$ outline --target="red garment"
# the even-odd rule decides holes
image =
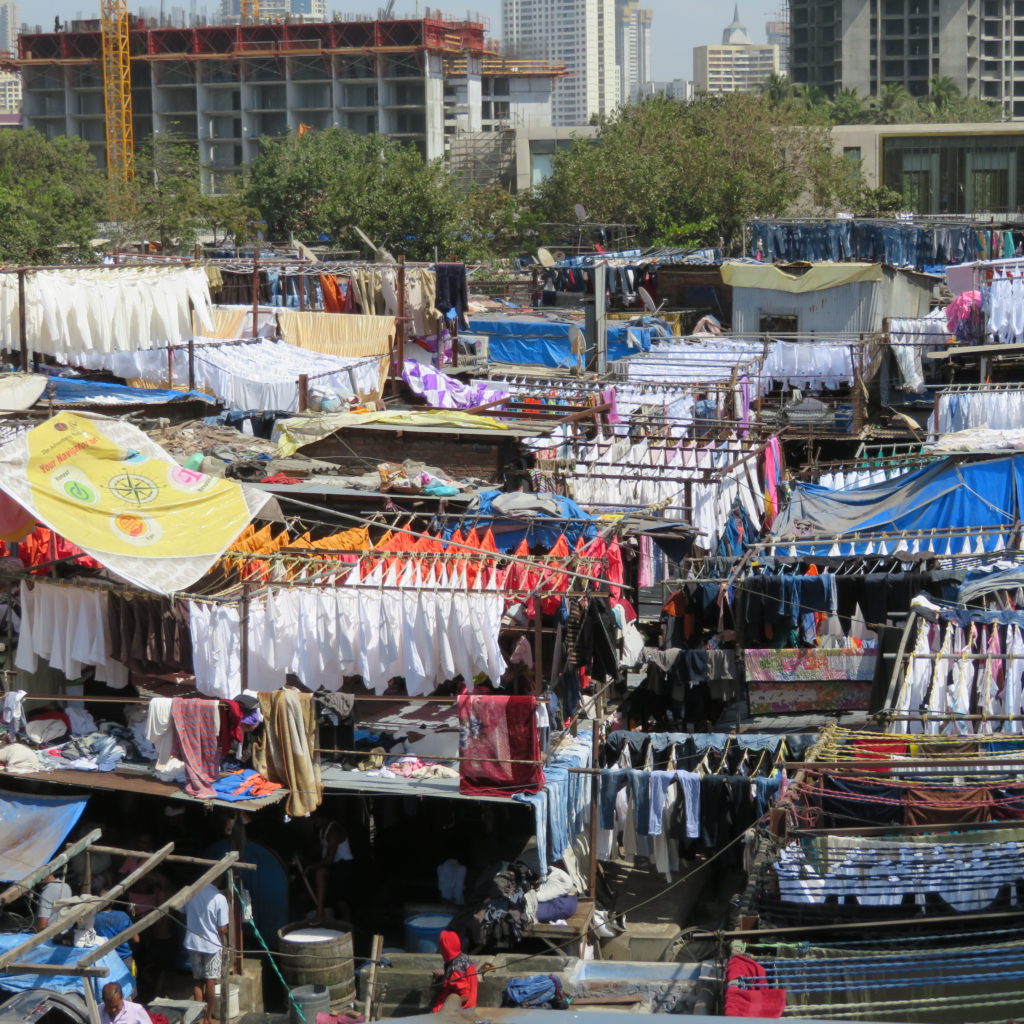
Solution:
[[[439,944],[445,965],[444,975],[440,989],[431,1007],[431,1012],[439,1012],[450,995],[457,995],[462,999],[461,1008],[472,1008],[477,1006],[478,992],[478,978],[476,968],[463,953],[461,942],[457,933],[447,930],[440,932]]]
[[[786,1006],[786,990],[763,987],[757,987],[744,989],[728,983],[740,978],[762,979],[761,985],[767,976],[765,969],[753,959],[742,955],[734,955],[728,960],[726,974],[725,1016],[755,1018],[781,1018]]]
[[[852,745],[857,760],[872,760],[889,761],[892,757],[908,755],[908,747],[905,741],[879,739],[875,740],[858,739],[853,741]],[[868,772],[886,772],[890,769],[888,767],[872,768],[862,767],[857,770]]]
[[[462,694],[457,701],[460,732],[460,793],[509,797],[518,792],[537,792],[544,786],[544,776],[540,761],[540,749],[536,723],[536,700],[529,696],[493,696]]]
[[[243,737],[241,723],[243,715],[241,707],[236,701],[224,700],[219,704],[220,722],[220,729],[219,734],[221,755],[226,756],[230,753],[232,744],[240,742]]]
[[[283,472],[278,472],[261,480],[261,483],[278,484],[294,484],[301,483],[300,479],[288,475]]]

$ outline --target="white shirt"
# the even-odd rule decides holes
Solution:
[[[101,1024],[152,1024],[152,1020],[146,1009],[139,1003],[123,999],[121,1010],[112,1017],[108,1013],[106,1008],[102,1003],[99,1007]]]
[[[186,950],[202,953],[217,953],[223,949],[219,929],[227,926],[229,922],[229,910],[226,897],[215,888],[211,883],[202,889],[185,905],[187,933],[184,944]]]

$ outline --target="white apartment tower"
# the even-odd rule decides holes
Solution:
[[[620,85],[619,102],[623,104],[629,103],[642,86],[652,80],[651,53],[651,31],[653,12],[648,8],[641,8],[638,0],[616,0],[616,61],[619,67]]]
[[[297,22],[324,22],[327,16],[326,0],[260,0],[260,20],[283,20]],[[237,23],[240,19],[240,0],[220,0],[220,18],[224,24]]]
[[[780,49],[778,45],[756,44],[751,41],[747,28],[740,19],[737,3],[732,22],[724,29],[721,45],[697,46],[693,50],[694,85],[697,92],[716,93],[755,91],[773,74],[780,72]]]
[[[11,0],[0,0],[0,50],[13,54],[17,54],[17,42],[20,24],[17,4]],[[20,76],[9,72],[0,72],[0,114],[20,113],[22,89]]]
[[[503,45],[507,56],[541,60],[566,66],[567,74],[555,86],[552,101],[552,123],[557,126],[586,125],[595,117],[602,118],[610,115],[619,105],[620,95],[619,69],[616,60],[616,0],[502,0]]]

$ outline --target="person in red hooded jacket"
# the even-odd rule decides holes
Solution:
[[[461,998],[461,1008],[472,1008],[477,1006],[478,990],[478,979],[476,967],[462,950],[462,944],[457,932],[446,930],[439,934],[439,948],[444,960],[444,969],[435,972],[435,979],[439,986],[439,990],[431,1007],[431,1012],[439,1012],[449,997],[455,995]]]

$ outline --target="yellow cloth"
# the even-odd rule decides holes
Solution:
[[[371,423],[381,423],[398,427],[409,426],[445,426],[453,430],[466,429],[507,430],[508,426],[492,418],[451,410],[425,410],[421,411],[382,411],[362,413],[347,413],[327,414],[311,417],[300,417],[279,421],[280,433],[278,444],[282,455],[286,457],[295,453],[299,448],[326,437],[343,428]]]
[[[388,373],[388,360],[393,347],[396,331],[396,322],[394,316],[368,316],[349,314],[280,310],[278,314],[278,324],[283,340],[297,347],[320,353],[348,358],[379,356],[378,389],[372,394],[359,396],[364,400],[376,400],[381,396]]]
[[[270,781],[280,783],[289,790],[284,812],[292,817],[303,817],[313,812],[322,802],[323,788],[320,768],[317,759],[316,718],[312,695],[283,687],[272,693],[259,693],[259,703],[265,725],[253,745],[253,768]]]
[[[859,282],[879,282],[883,280],[883,267],[879,264],[851,264],[817,265],[800,274],[791,273],[773,265],[744,263],[724,263],[721,268],[722,279],[725,284],[733,287],[766,289],[796,294],[812,292]]]
[[[213,307],[209,312],[214,326],[212,332],[202,331],[196,322],[196,317],[193,313],[193,330],[195,334],[222,340],[234,340],[243,337],[243,321],[246,317],[250,318],[249,328],[251,332],[251,309]]]

